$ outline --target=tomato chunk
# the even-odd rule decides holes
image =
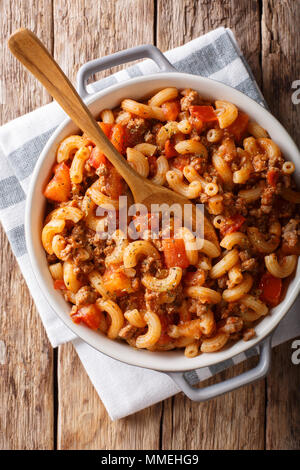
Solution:
[[[275,187],[278,181],[279,177],[279,170],[276,168],[271,168],[267,173],[267,180],[268,184]]]
[[[161,334],[159,339],[156,344],[158,346],[163,346],[173,341],[171,337],[168,334],[168,328],[171,323],[171,317],[170,315],[166,316],[164,315],[160,315],[161,327]]]
[[[96,169],[100,166],[101,163],[106,164],[107,162],[107,160],[105,156],[97,146],[93,148],[90,156],[88,160],[88,163],[93,167]]]
[[[111,136],[113,125],[113,124],[101,122],[98,122],[99,125],[101,129],[105,134],[109,139]]]
[[[204,106],[194,105],[189,107],[190,115],[199,118],[203,123],[206,122],[212,122],[217,120],[217,116],[213,107],[211,106]]]
[[[175,121],[177,118],[180,111],[180,104],[178,100],[172,100],[174,101],[170,101],[163,103],[161,107],[164,113],[167,120],[170,121]]]
[[[102,313],[98,310],[95,304],[89,304],[91,305],[86,305],[80,308],[76,313],[72,314],[71,315],[72,319],[75,323],[79,324],[82,322],[88,326],[90,328],[94,330],[98,329],[100,325]]]
[[[115,124],[112,129],[111,136],[110,138],[111,142],[114,146],[121,154],[125,154],[126,148],[126,134],[125,127],[120,124]]]
[[[178,239],[172,238],[174,239],[163,239],[162,244],[164,255],[166,265],[168,268],[175,267],[187,268],[190,264],[186,253],[184,241],[182,239]]]
[[[268,272],[266,272],[262,277],[260,282],[259,287],[262,291],[260,298],[263,301],[269,304],[274,307],[279,304],[282,290],[282,280],[273,276],[273,275]]]
[[[239,110],[238,115],[238,116],[234,122],[227,128],[229,132],[233,135],[236,141],[240,141],[245,133],[248,125],[249,120],[249,116],[245,113]]]
[[[175,148],[170,139],[168,139],[165,144],[165,157],[168,159],[174,157],[176,157],[178,154]]]
[[[238,231],[245,221],[245,217],[240,214],[237,214],[227,218],[223,223],[220,230],[222,236]]]
[[[54,176],[47,185],[44,193],[45,197],[54,201],[60,202],[64,202],[68,201],[70,194],[71,188],[71,184],[69,167],[63,162],[55,166],[54,171]]]
[[[105,191],[107,195],[113,199],[118,199],[119,197],[122,193],[124,189],[124,181],[121,176],[114,167],[110,164],[109,165],[108,175],[104,178],[106,179],[105,186]]]
[[[67,288],[63,280],[62,279],[60,280],[55,280],[54,283],[54,289],[59,290],[66,290]]]

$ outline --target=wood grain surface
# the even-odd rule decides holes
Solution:
[[[300,449],[300,406],[299,401],[300,379],[300,367],[291,363],[291,341],[274,349],[272,369],[267,379],[206,403],[200,404],[193,403],[181,394],[133,415],[112,423],[70,343],[58,348],[58,354],[53,352],[4,234],[1,229],[1,253],[0,402],[0,449],[265,449]],[[78,69],[84,62],[125,48],[144,43],[154,43],[163,50],[178,46],[221,25],[232,28],[240,46],[249,63],[273,113],[285,126],[299,144],[299,110],[291,101],[293,81],[299,79],[299,2],[289,0],[107,0],[1,0],[0,5],[0,35],[3,46],[0,50],[0,118],[2,124],[51,100],[42,88],[16,61],[9,53],[6,44],[9,34],[20,26],[30,28],[42,39],[73,83]],[[226,379],[253,366],[257,359],[252,359],[212,379],[208,383]],[[101,78],[111,72],[100,73]]]

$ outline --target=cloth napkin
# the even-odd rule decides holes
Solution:
[[[4,125],[0,130],[0,219],[40,315],[50,341],[53,347],[71,341],[112,420],[118,419],[138,411],[177,393],[179,389],[168,376],[162,373],[123,364],[96,351],[73,334],[61,321],[47,303],[33,274],[26,248],[24,233],[24,216],[26,195],[35,164],[45,144],[58,125],[65,119],[66,115],[56,103],[53,102]],[[182,46],[166,52],[166,56],[178,71],[209,77],[236,88],[261,104],[266,105],[250,69],[237,45],[232,32],[228,29],[219,28]],[[157,67],[152,61],[147,60],[88,86],[91,92],[96,92],[118,82],[126,81],[133,77],[157,72]],[[300,318],[298,311],[300,305],[299,298],[273,335],[273,346],[300,335]],[[257,353],[256,347],[220,364],[186,373],[186,379],[193,385]]]

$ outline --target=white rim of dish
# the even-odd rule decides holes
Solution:
[[[139,353],[144,352],[128,346],[128,357],[124,358],[114,351],[114,345],[117,341],[107,340],[112,344],[108,346],[104,341],[99,349],[99,340],[101,336],[97,332],[97,339],[87,338],[88,334],[86,327],[74,324],[71,318],[58,310],[56,302],[45,280],[42,278],[36,257],[32,234],[31,220],[34,194],[36,181],[50,148],[66,126],[72,122],[70,118],[66,118],[58,127],[46,144],[37,162],[31,178],[28,194],[26,199],[25,222],[25,233],[27,249],[34,274],[45,298],[56,314],[73,333],[98,351],[114,359],[130,365],[165,372],[183,372],[213,365],[231,358],[255,346],[272,333],[282,319],[294,303],[300,290],[300,276],[295,281],[288,295],[279,306],[281,313],[277,312],[273,317],[268,317],[270,325],[266,327],[266,331],[247,342],[241,340],[220,352],[207,354],[207,359],[203,361],[203,355],[197,356],[202,358],[201,363],[197,366],[197,358],[187,359],[187,363],[179,368],[174,365],[166,364],[154,366],[150,363],[155,361],[156,352],[151,352],[147,355]],[[284,133],[285,147],[289,147],[289,153],[293,153],[300,159],[300,153],[295,143],[281,124],[270,112],[255,101],[236,89],[217,81],[207,78],[194,75],[176,72],[161,73],[134,78],[117,84],[93,94],[86,100],[86,104],[90,106],[106,96],[123,89],[136,84],[155,81],[162,81],[166,79],[173,81],[177,79],[184,83],[184,79],[193,80],[199,83],[206,84],[215,90],[209,96],[213,97],[218,91],[222,93],[227,92],[233,97],[229,98],[241,109],[244,107],[241,102],[249,105],[253,114],[257,113],[267,116],[269,123]],[[167,351],[162,353],[170,358],[173,351]],[[180,88],[185,88],[181,85],[176,85]],[[282,148],[282,141],[279,146]],[[166,362],[160,359],[161,362]]]

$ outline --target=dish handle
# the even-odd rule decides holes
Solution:
[[[176,70],[157,47],[145,44],[143,45],[131,48],[97,59],[88,62],[79,69],[77,76],[77,89],[81,97],[85,98],[90,95],[86,88],[87,81],[90,76],[105,69],[109,68],[129,62],[144,58],[150,58],[156,63],[160,71],[173,72]]]
[[[260,356],[257,366],[237,376],[220,383],[201,388],[197,388],[190,385],[186,380],[183,372],[168,372],[167,374],[179,387],[184,394],[189,398],[194,401],[200,402],[209,400],[216,397],[229,392],[263,378],[268,372],[271,360],[271,336],[269,336],[259,344]]]

